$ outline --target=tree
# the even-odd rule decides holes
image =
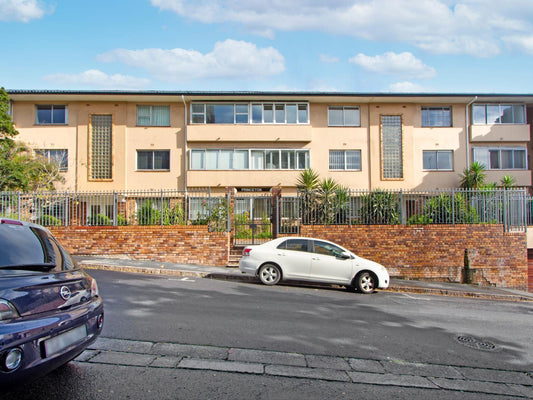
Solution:
[[[3,147],[6,145],[13,145],[13,139],[18,133],[14,127],[14,125],[10,115],[9,114],[10,104],[9,97],[7,93],[2,86],[0,89],[0,146]]]
[[[477,161],[471,164],[470,167],[464,169],[463,174],[461,180],[461,188],[468,189],[475,189],[482,188],[485,184],[486,175],[485,172],[485,166]]]
[[[508,189],[514,187],[516,180],[515,178],[509,175],[506,175],[500,179],[500,184],[503,188]]]
[[[13,191],[54,190],[54,183],[64,181],[64,177],[60,173],[58,160],[49,160],[40,156],[35,157],[28,146],[20,142],[13,140],[18,133],[15,128],[9,112],[9,97],[4,88],[0,88],[0,191]]]

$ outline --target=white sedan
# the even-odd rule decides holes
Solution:
[[[298,280],[339,284],[344,285],[351,289],[356,289],[363,293],[372,293],[377,288],[386,289],[389,285],[390,277],[385,267],[378,263],[359,257],[335,243],[320,239],[297,237],[286,237],[276,239],[260,245],[245,247],[239,266],[242,273],[258,276],[262,283],[273,286],[282,280]]]

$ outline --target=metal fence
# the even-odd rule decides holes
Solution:
[[[234,198],[234,210],[230,208],[231,199],[229,194],[212,194],[209,188],[185,191],[171,190],[147,191],[82,192],[38,192],[32,193],[0,192],[0,216],[19,219],[47,226],[170,225],[207,224],[212,231],[228,231],[235,229],[237,236],[262,236],[266,239],[274,237],[279,233],[297,234],[301,224],[347,225],[364,224],[461,224],[470,223],[503,224],[507,231],[524,231],[527,225],[533,225],[533,199],[526,195],[525,189],[488,189],[474,190],[452,189],[436,191],[384,191],[343,190],[332,193],[325,193],[318,191],[300,191],[297,196],[279,198],[273,201],[271,194],[251,195]],[[272,216],[277,216],[276,224],[277,232],[271,231]]]
[[[280,233],[291,233],[298,230],[300,224],[350,225],[361,224],[369,225],[380,224],[390,225],[399,224],[473,224],[477,223],[494,224],[503,224],[507,231],[525,231],[527,224],[526,217],[531,209],[532,201],[527,202],[526,190],[522,189],[449,189],[436,191],[397,191],[377,190],[373,191],[353,190],[342,190],[335,193],[325,193],[318,191],[300,191],[297,197],[282,199],[279,208],[280,219],[278,227]]]
[[[209,189],[197,189],[192,191],[165,190],[153,191],[75,192],[36,192],[32,193],[4,192],[0,193],[0,216],[14,218],[47,226],[108,226],[131,225],[178,225],[195,224],[209,225],[211,230],[223,231],[228,230],[228,206],[227,196],[213,196]]]

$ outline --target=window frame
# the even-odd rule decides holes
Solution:
[[[267,102],[253,102],[195,102],[190,104],[190,114],[189,123],[192,125],[204,124],[249,125],[309,125],[309,102],[281,102],[277,101]],[[208,122],[207,113],[207,106],[233,106],[233,122]],[[237,111],[238,107],[247,106],[247,112],[242,111]],[[296,123],[291,121],[294,113]],[[246,115],[246,122],[244,122],[243,115]],[[302,115],[305,110],[305,121]],[[259,111],[261,118],[258,118]],[[271,118],[267,116],[265,115],[271,115]],[[291,110],[290,114],[287,109]],[[200,107],[203,110],[199,111]]]
[[[59,160],[58,169],[59,172],[68,172],[68,149],[51,149],[45,148],[47,149],[34,149],[35,154],[46,159],[47,162],[50,162]],[[55,157],[50,154],[52,152],[57,152],[58,155],[62,154],[61,158]]]
[[[68,105],[64,104],[36,104],[35,107],[36,112],[35,119],[35,125],[68,125]],[[39,112],[40,108],[43,109],[47,107],[51,108],[50,109],[50,122],[46,122],[40,121],[39,116]],[[54,118],[54,108],[60,109],[63,108],[64,112],[64,122],[55,122],[53,116]]]
[[[136,104],[136,126],[141,127],[171,127],[171,120],[170,105],[166,105]],[[153,114],[154,116],[153,109],[154,107],[165,108],[168,112],[168,124],[155,124]],[[139,107],[149,107],[150,111],[149,116],[150,121],[146,124],[139,122]]]
[[[471,109],[471,117],[473,125],[527,125],[527,108],[525,103],[473,103]],[[500,122],[488,122],[489,114],[488,107],[494,107],[499,106],[499,116]],[[501,122],[502,115],[502,107],[511,107],[512,111],[513,122]],[[522,111],[523,122],[516,122],[515,113],[515,107],[519,106],[521,107]],[[483,107],[483,116],[484,122],[482,123],[476,121],[475,112],[476,109],[481,109],[479,108]]]
[[[194,171],[200,171],[204,170],[213,171],[246,171],[250,170],[261,171],[291,171],[304,170],[310,167],[310,149],[264,149],[250,148],[246,149],[238,148],[204,148],[200,149],[189,149],[189,170]],[[208,152],[212,153],[217,152],[219,156],[221,152],[226,152],[231,150],[230,165],[230,169],[208,168]],[[242,169],[235,167],[235,157],[238,153],[242,156],[246,151],[247,155],[244,160]],[[200,168],[193,168],[193,162],[202,164]],[[287,168],[283,167],[285,158],[287,161]],[[259,161],[261,165],[254,162],[254,160]],[[277,167],[268,167],[272,165]],[[218,165],[218,157],[217,159],[217,167]],[[294,166],[294,168],[289,167]]]
[[[486,170],[491,171],[526,171],[529,169],[528,162],[528,151],[527,147],[472,147],[473,161],[477,161],[485,166]],[[501,168],[503,167],[494,168],[492,167],[491,156],[491,152],[498,152],[498,163],[501,167],[502,163],[501,152],[503,151],[513,151],[513,156],[512,158],[514,166],[515,162],[514,152],[522,152],[525,154],[523,155],[524,167],[522,168]],[[488,161],[488,166],[485,162],[482,157],[476,156],[476,153],[479,151],[487,152],[485,156]]]
[[[328,155],[329,155],[328,160],[328,169],[331,171],[362,171],[362,161],[361,156],[362,158],[362,153],[360,149],[346,150],[342,150],[330,149]],[[331,162],[331,158],[332,152],[336,152],[343,153],[343,168],[333,168]],[[359,168],[348,168],[348,153],[358,153],[359,155]]]
[[[422,167],[423,171],[438,171],[447,172],[454,171],[454,151],[452,150],[442,150],[438,149],[440,150],[423,150],[423,155],[422,159],[423,163]],[[438,157],[439,153],[446,153],[451,155],[451,169],[443,168],[439,168]],[[435,153],[436,164],[436,168],[426,168],[424,164],[424,153],[428,153],[430,152]]]
[[[328,108],[328,127],[361,127],[361,114],[359,106],[347,106],[330,105]],[[333,109],[342,111],[342,120],[343,120],[341,124],[332,124],[330,118],[330,111]],[[346,123],[346,110],[357,110],[357,119],[358,121],[354,124]]]
[[[421,127],[440,128],[453,127],[453,110],[452,106],[421,106]],[[445,121],[444,114],[439,116],[441,120],[446,122],[446,124],[431,124],[431,118],[424,118],[425,112],[436,111],[440,111],[445,112],[443,111],[448,110],[449,115],[447,121]]]
[[[136,171],[140,171],[145,172],[147,171],[152,172],[156,172],[161,171],[166,172],[170,171],[171,160],[170,159],[170,149],[147,150],[141,149],[136,149]],[[168,168],[155,168],[155,153],[168,153]],[[152,158],[151,162],[152,168],[139,168],[139,153],[152,153]]]

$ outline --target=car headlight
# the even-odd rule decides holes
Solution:
[[[19,317],[19,315],[16,309],[9,301],[2,299],[0,299],[0,321],[8,320]]]
[[[99,292],[98,287],[96,280],[91,278],[91,297],[97,297],[99,296]]]

